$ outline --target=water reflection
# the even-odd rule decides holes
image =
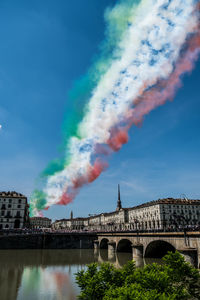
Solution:
[[[20,286],[23,272],[23,268],[15,268],[7,266],[8,267],[5,266],[0,268],[0,299],[5,300],[3,299],[7,300],[16,299],[17,297],[17,293],[18,289]]]
[[[0,250],[0,300],[35,300],[39,299],[46,300],[70,300],[75,299],[77,294],[80,292],[75,282],[75,273],[80,270],[85,268],[88,263],[97,262],[101,263],[107,261],[111,262],[117,267],[122,267],[127,261],[132,259],[132,253],[110,253],[106,250],[95,251],[93,250],[71,250]],[[136,266],[142,267],[145,261],[141,259],[136,262]]]
[[[165,264],[164,263],[164,260],[163,260],[159,258],[144,258],[144,265],[148,264],[157,263],[161,265]]]

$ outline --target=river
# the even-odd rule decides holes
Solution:
[[[123,264],[132,259],[131,253],[118,253],[108,257],[107,250],[102,250],[95,253],[94,250],[84,250],[74,249],[72,250],[0,250],[0,299],[3,300],[74,300],[79,293],[79,289],[75,281],[75,274],[80,270],[85,269],[87,264],[94,262],[100,262],[109,261],[117,267],[123,266]],[[150,262],[141,259],[135,263],[138,267]]]

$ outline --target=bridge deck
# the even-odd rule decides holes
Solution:
[[[97,236],[118,236],[135,237],[139,236],[148,237],[156,237],[154,236],[161,237],[184,237],[185,235],[193,237],[200,237],[200,231],[196,231],[194,232],[185,232],[187,233],[181,232],[157,232],[143,233],[137,232],[139,233],[133,232],[97,232]]]

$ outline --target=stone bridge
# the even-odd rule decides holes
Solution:
[[[132,253],[132,257],[136,259],[145,257],[160,258],[164,256],[168,251],[173,251],[177,250],[185,257],[186,261],[190,262],[197,267],[200,267],[200,232],[173,232],[151,233],[135,233],[110,232],[106,233],[98,233],[97,236],[98,239],[94,241],[94,248],[96,252],[99,249],[108,249],[108,254],[110,257],[116,252],[128,252]]]

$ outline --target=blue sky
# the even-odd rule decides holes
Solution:
[[[109,0],[44,1],[40,0],[28,1],[0,0],[0,123],[2,127],[0,134],[0,190],[14,190],[21,192],[29,197],[34,187],[39,174],[51,160],[59,156],[59,147],[62,142],[62,124],[65,112],[70,108],[68,93],[74,81],[85,73],[103,38],[105,26],[103,16],[106,7],[116,2]],[[126,207],[168,196],[178,197],[182,194],[192,198],[200,198],[200,159],[199,155],[200,141],[199,132],[200,122],[199,115],[200,111],[199,94],[200,70],[200,62],[198,62],[194,71],[183,78],[183,86],[178,92],[173,102],[169,102],[153,111],[145,119],[141,128],[131,128],[129,143],[122,148],[120,152],[114,154],[109,162],[109,168],[94,183],[83,188],[73,203],[67,206],[53,206],[45,215],[55,219],[69,216],[70,210],[74,211],[74,216],[85,216],[89,213],[95,213],[114,210],[116,206],[117,196],[117,184],[121,183],[122,203]]]

